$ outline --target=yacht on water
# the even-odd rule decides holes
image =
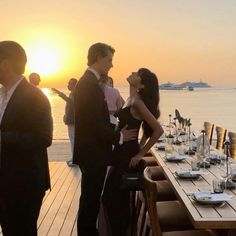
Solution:
[[[182,88],[180,85],[176,84],[174,84],[169,82],[167,83],[161,84],[159,87],[159,89],[164,90],[181,90]]]
[[[160,85],[159,88],[162,90],[181,90],[186,89],[190,91],[192,91],[196,88],[210,88],[211,86],[204,82],[200,81],[198,82],[186,82],[179,84],[169,83],[171,82],[165,83]]]

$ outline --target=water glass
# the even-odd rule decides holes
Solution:
[[[193,171],[199,171],[200,169],[199,161],[197,160],[192,160],[191,163],[191,167]]]
[[[181,145],[177,147],[177,150],[178,154],[183,155],[184,155],[186,151],[186,147],[185,146],[181,144]]]
[[[236,182],[236,163],[231,163],[230,166],[230,176],[232,180],[232,181]]]
[[[223,193],[224,189],[224,181],[221,179],[215,178],[217,179],[213,179],[212,185],[213,183],[213,189],[214,193]]]
[[[165,147],[165,151],[166,155],[167,153],[171,153],[170,154],[174,152],[174,147],[170,144],[166,144]]]

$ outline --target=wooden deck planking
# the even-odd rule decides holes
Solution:
[[[46,199],[43,203],[40,214],[38,222],[38,236],[51,235],[59,235],[60,231],[63,226],[65,219],[62,218],[62,216],[66,217],[73,198],[72,198],[79,187],[80,181],[80,172],[78,167],[69,168],[66,163],[62,162],[58,172],[57,173],[59,177],[54,184]],[[76,210],[73,217],[76,218],[78,208],[79,204],[79,199],[75,205]],[[67,234],[63,234],[69,236],[73,229],[74,225],[72,225],[70,229],[67,230]],[[69,206],[67,210],[65,206]]]
[[[65,236],[69,236],[76,235],[76,223],[77,213],[79,205],[80,189],[80,181],[81,177],[79,167],[74,167],[72,168],[67,166],[66,162],[49,162],[50,173],[51,181],[51,191],[47,191],[45,195],[41,209],[40,214],[38,221],[38,236],[59,236],[57,235]],[[0,228],[0,236],[2,236],[1,227]]]
[[[54,212],[55,217],[54,218],[53,223],[50,228],[47,235],[50,236],[59,235],[60,232],[63,225],[68,212],[74,196],[77,188],[79,187],[79,183],[78,179],[80,179],[80,172],[74,173],[74,175],[70,173],[71,178],[67,178],[67,183],[71,183],[63,185],[66,186],[64,189],[62,187],[58,196],[59,197],[56,201],[55,207],[56,209]],[[74,220],[75,220],[78,209],[78,202],[76,202],[76,206],[75,207],[76,211],[74,215]],[[57,210],[57,204],[58,206],[60,205],[59,209]],[[49,219],[53,218],[51,216],[47,218]],[[71,172],[75,172],[72,168]],[[60,203],[61,200],[61,205]]]

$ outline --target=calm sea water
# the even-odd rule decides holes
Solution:
[[[163,124],[168,124],[169,114],[171,114],[174,116],[175,109],[178,109],[183,117],[190,118],[193,125],[193,129],[197,134],[202,129],[204,121],[208,121],[213,123],[216,125],[227,128],[230,131],[236,132],[236,89],[224,89],[210,88],[208,89],[196,89],[193,91],[182,90],[178,91],[160,91],[160,105],[161,113],[160,122]],[[68,139],[67,131],[67,127],[64,125],[63,120],[65,102],[55,94],[50,93],[50,90],[46,89],[43,89],[49,98],[52,108],[53,117],[54,121],[54,139]],[[128,87],[118,87],[119,91],[124,99],[127,99],[128,95]],[[68,93],[67,89],[62,92]]]

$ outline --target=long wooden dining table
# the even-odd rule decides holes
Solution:
[[[204,170],[204,172],[199,179],[181,179],[176,176],[175,171],[181,168],[184,169],[191,169],[191,162],[193,161],[193,157],[189,156],[184,160],[180,162],[172,162],[166,161],[165,155],[165,151],[160,151],[154,145],[151,150],[152,154],[155,156],[158,163],[163,169],[163,171],[166,177],[170,182],[178,198],[183,204],[186,208],[189,216],[193,224],[196,229],[227,229],[228,235],[236,235],[236,190],[226,190],[223,192],[230,194],[232,197],[232,199],[220,205],[203,205],[193,200],[192,193],[200,191],[208,191],[213,192],[212,183],[213,179],[218,178],[219,171],[217,170],[218,166],[213,165],[209,168]]]

